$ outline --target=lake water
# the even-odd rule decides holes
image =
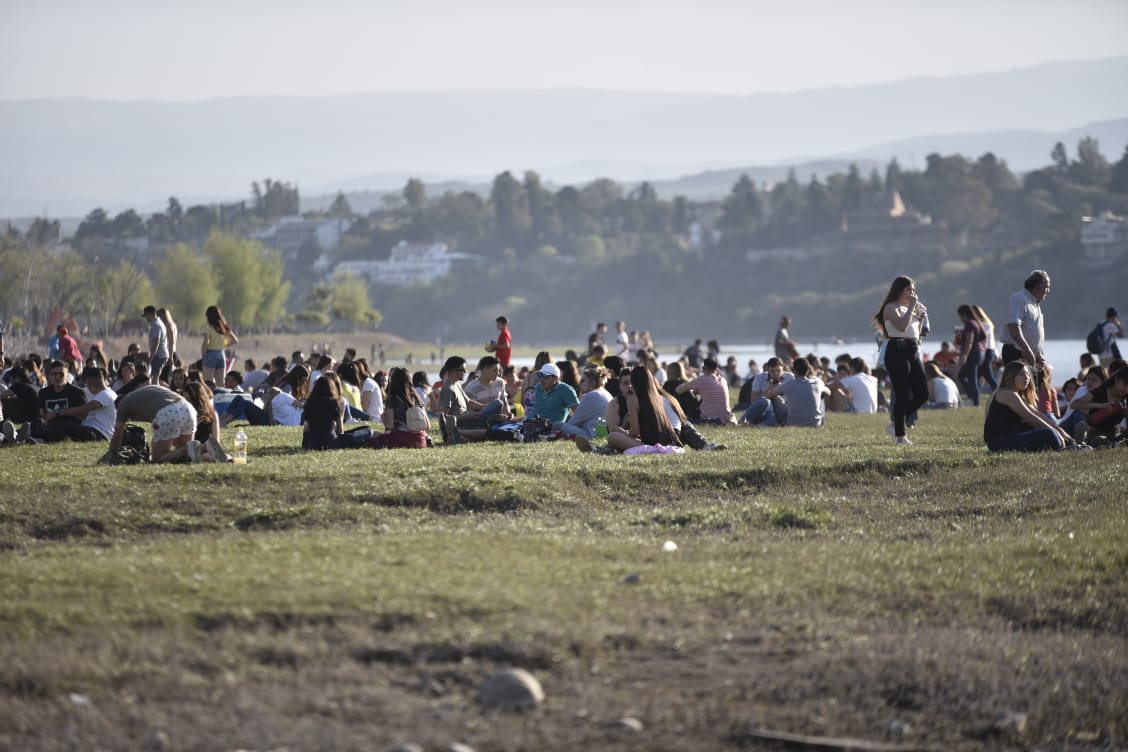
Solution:
[[[1047,340],[1045,349],[1047,360],[1054,369],[1053,382],[1059,386],[1067,379],[1076,375],[1079,369],[1079,356],[1087,350],[1083,339]],[[873,367],[876,361],[878,349],[874,340],[843,343],[797,341],[798,351],[804,356],[812,352],[821,357],[825,356],[832,359],[843,352],[862,357]],[[742,344],[722,345],[722,361],[731,355],[737,359],[741,374],[745,373],[748,360],[755,359],[761,366],[769,358],[774,356],[774,349],[770,343],[760,344]],[[924,343],[924,350],[931,354],[939,351],[941,340],[930,338]],[[659,361],[666,361],[680,357],[681,351],[671,351],[663,348],[660,352]],[[533,358],[514,358],[513,363],[519,367],[532,365]],[[549,351],[555,354],[564,352],[562,348],[548,347]]]

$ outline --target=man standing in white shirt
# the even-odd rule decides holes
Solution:
[[[1012,294],[1008,299],[1006,307],[1006,336],[1001,355],[1005,364],[1020,360],[1031,366],[1044,362],[1044,325],[1041,304],[1049,293],[1051,288],[1049,274],[1042,270],[1034,270],[1025,280],[1023,289]]]

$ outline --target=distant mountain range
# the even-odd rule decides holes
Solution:
[[[921,166],[930,151],[976,155],[992,150],[1018,172],[1046,164],[1053,141],[1064,140],[1071,149],[1080,135],[1094,134],[1109,160],[1118,159],[1128,141],[1128,57],[1094,61],[1053,63],[1009,72],[908,80],[868,86],[740,96],[575,90],[381,93],[326,97],[246,97],[190,102],[116,102],[69,99],[0,101],[0,216],[84,214],[98,205],[114,212],[130,206],[146,212],[163,206],[171,194],[185,204],[249,196],[251,181],[269,178],[298,183],[303,195],[396,190],[410,177],[485,186],[498,171],[535,169],[555,184],[578,183],[601,175],[623,181],[652,180],[663,195],[682,194],[699,198],[722,195],[742,171],[760,180],[780,179],[790,165],[802,166],[800,175],[835,172],[834,165],[866,159],[882,163],[896,155],[905,167]]]

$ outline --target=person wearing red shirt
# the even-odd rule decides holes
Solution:
[[[505,316],[499,316],[496,320],[497,329],[499,333],[496,340],[492,340],[485,345],[485,350],[494,354],[497,358],[502,368],[509,366],[512,353],[512,340],[511,335],[508,329],[508,318]]]

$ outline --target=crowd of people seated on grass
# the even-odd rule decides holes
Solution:
[[[106,441],[117,451],[123,418],[155,423],[153,461],[226,461],[221,435],[229,425],[302,427],[301,447],[308,450],[363,448],[427,448],[440,443],[569,440],[582,450],[603,453],[679,453],[686,448],[709,451],[725,447],[706,438],[697,426],[785,427],[821,428],[830,414],[890,414],[889,432],[898,444],[911,444],[905,433],[920,417],[918,410],[974,407],[985,393],[984,442],[993,451],[1115,445],[1121,440],[1128,395],[1128,372],[1122,359],[1082,355],[1080,372],[1055,389],[1049,365],[1010,361],[1000,372],[993,324],[978,305],[959,306],[960,332],[931,358],[919,350],[927,317],[911,279],[898,276],[875,318],[886,341],[874,369],[864,358],[844,352],[835,358],[809,356],[749,362],[741,375],[734,357],[723,358],[719,343],[695,341],[678,356],[663,357],[650,338],[626,333],[621,321],[614,344],[604,343],[598,328],[582,353],[569,350],[561,358],[541,350],[530,368],[504,364],[490,351],[473,363],[461,355],[447,356],[434,382],[426,371],[399,367],[375,371],[350,348],[339,361],[330,353],[279,355],[261,366],[247,359],[237,366],[230,349],[238,340],[214,305],[207,310],[207,330],[198,360],[187,364],[176,351],[176,328],[166,309],[145,308],[151,334],[148,350],[132,344],[119,359],[109,358],[98,344],[83,359],[64,326],[59,328],[52,348],[60,357],[45,359],[36,353],[5,359],[0,386],[2,445]],[[171,435],[156,417],[163,409],[184,432]]]

